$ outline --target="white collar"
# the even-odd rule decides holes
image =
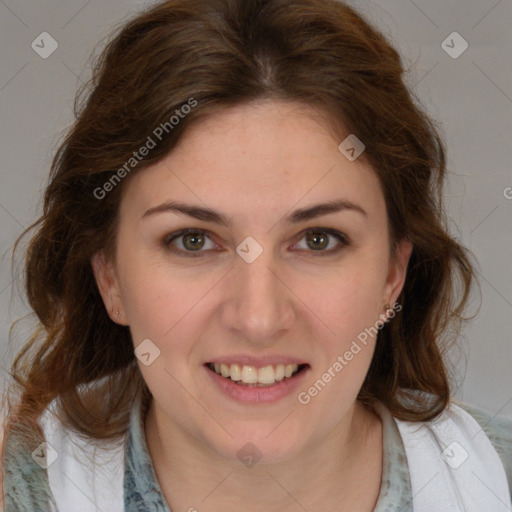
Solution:
[[[458,406],[452,403],[435,421],[422,423],[412,422],[395,419],[403,441],[409,466],[414,512],[480,512],[512,510],[510,492],[505,471],[501,459],[487,436],[473,417]]]

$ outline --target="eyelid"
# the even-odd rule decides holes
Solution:
[[[321,227],[316,227],[308,228],[303,231],[297,235],[298,241],[295,243],[299,243],[303,238],[309,234],[314,233],[324,233],[337,239],[339,243],[339,245],[333,249],[327,250],[321,250],[317,251],[313,250],[304,250],[308,255],[324,257],[337,254],[344,248],[348,246],[352,245],[350,238],[344,233],[332,228],[325,228]]]
[[[337,239],[340,244],[336,248],[324,251],[305,250],[306,253],[312,253],[312,255],[326,256],[336,254],[345,247],[352,244],[350,238],[344,233],[332,228],[312,227],[302,231],[295,237],[299,239],[293,245],[297,244],[306,236],[312,233],[324,233]],[[164,247],[173,253],[187,257],[196,257],[200,256],[204,253],[209,253],[211,249],[207,251],[200,250],[196,251],[186,251],[176,248],[172,243],[174,240],[191,233],[198,233],[207,237],[214,243],[211,234],[208,230],[200,228],[185,228],[174,232],[164,237],[163,241]]]
[[[213,242],[211,235],[211,233],[207,230],[199,228],[185,228],[172,233],[164,237],[163,242],[165,248],[173,253],[187,257],[195,257],[202,256],[206,251],[201,250],[195,251],[185,251],[174,246],[172,243],[174,240],[191,233],[198,233],[207,237]]]
[[[338,230],[333,228],[314,227],[312,228],[308,228],[299,234],[303,236],[312,233],[326,233],[330,235],[343,241],[348,244],[351,243],[349,237],[344,233]]]

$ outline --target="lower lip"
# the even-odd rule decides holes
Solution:
[[[268,403],[275,402],[293,393],[300,385],[309,369],[309,367],[305,367],[291,378],[286,378],[270,386],[261,387],[255,386],[251,387],[237,384],[229,378],[224,378],[205,366],[203,367],[218,388],[226,395],[230,398],[240,402],[253,403]]]

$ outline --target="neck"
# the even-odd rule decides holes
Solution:
[[[325,510],[354,510],[356,504],[358,510],[373,510],[379,494],[382,471],[382,425],[380,419],[374,412],[357,402],[328,436],[309,444],[307,448],[289,459],[271,464],[258,464],[249,468],[243,467],[238,460],[227,459],[217,454],[195,437],[190,436],[161,416],[152,400],[145,421],[145,428],[148,447],[162,490],[171,510],[194,510],[194,505],[198,510],[216,512],[242,509],[248,512],[264,510],[284,512],[299,510],[299,505],[308,510],[319,509],[321,505]]]

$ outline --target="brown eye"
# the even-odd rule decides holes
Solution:
[[[347,236],[342,233],[335,230],[324,228],[313,228],[306,231],[300,241],[296,245],[299,249],[303,249],[307,252],[316,252],[318,256],[328,255],[336,253],[340,251],[345,247],[350,245],[350,242]],[[305,240],[305,245],[300,246],[302,240]]]
[[[196,229],[186,229],[171,234],[164,239],[163,243],[165,247],[172,252],[186,256],[200,256],[204,253],[216,248],[216,247],[210,237],[204,231]]]
[[[308,246],[314,250],[320,250],[324,249],[328,246],[329,242],[328,236],[324,233],[320,232],[307,233],[306,238]]]
[[[192,250],[200,249],[204,246],[205,242],[205,236],[201,233],[188,233],[182,236],[183,240],[183,244],[187,249]]]

